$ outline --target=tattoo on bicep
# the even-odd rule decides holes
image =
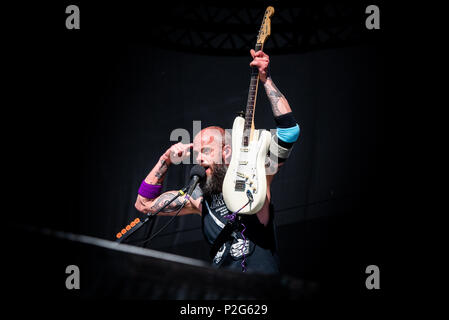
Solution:
[[[268,97],[272,106],[272,109],[275,116],[278,116],[282,114],[278,107],[278,101],[284,97],[283,95],[276,86],[272,82],[270,86],[267,82],[265,85],[265,89]]]
[[[159,196],[151,207],[150,209],[156,211],[163,207],[166,204],[178,193],[172,192],[166,192]],[[166,212],[173,212],[177,210],[182,206],[183,202],[179,197],[172,202],[165,208],[161,211]]]

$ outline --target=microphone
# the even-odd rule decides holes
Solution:
[[[190,172],[190,181],[189,186],[186,193],[186,199],[190,199],[189,198],[198,184],[199,183],[206,178],[206,174],[205,170],[202,166],[198,165],[194,165],[196,166],[193,166]]]
[[[130,225],[126,226],[131,228],[130,229],[124,228],[122,232],[116,235],[116,242],[121,243],[137,230],[143,226],[151,217],[157,214],[161,211],[177,198],[180,196],[186,194],[185,199],[188,200],[196,187],[198,183],[205,179],[206,175],[205,169],[201,165],[196,165],[191,169],[190,176],[190,182],[188,186],[181,190],[179,190],[178,194],[171,199],[170,201],[166,202],[163,206],[159,208],[157,212],[151,214],[147,214],[147,217],[142,221],[139,219],[135,219]],[[167,224],[163,227],[157,232],[148,240],[145,240],[145,242],[149,241],[169,224],[172,220]],[[186,193],[183,191],[187,189]],[[171,218],[173,219],[176,215]]]

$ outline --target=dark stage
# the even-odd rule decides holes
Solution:
[[[365,25],[367,2],[322,2],[308,1],[295,3],[255,1],[247,5],[235,3],[228,6],[206,2],[159,5],[92,3],[82,1],[77,4],[80,10],[80,30],[68,30],[65,25],[67,2],[35,8],[45,12],[45,19],[24,15],[36,28],[16,27],[23,36],[12,41],[21,48],[16,57],[23,62],[17,66],[15,81],[21,85],[12,113],[21,125],[14,129],[26,134],[13,147],[18,159],[14,164],[19,169],[11,197],[15,206],[9,229],[13,240],[9,242],[11,274],[24,275],[31,266],[42,276],[32,277],[15,276],[11,284],[11,297],[26,296],[33,299],[97,299],[182,300],[261,299],[294,301],[380,301],[388,288],[388,262],[384,253],[387,230],[389,187],[379,188],[386,175],[383,165],[386,64],[385,28],[382,22],[380,30],[368,30]],[[288,100],[301,131],[289,158],[274,179],[271,188],[281,273],[275,277],[218,270],[210,268],[209,248],[201,229],[201,217],[197,215],[179,216],[153,240],[142,245],[138,243],[160,229],[171,217],[157,216],[128,239],[127,243],[135,248],[152,249],[136,254],[81,242],[78,235],[94,241],[115,240],[116,233],[136,218],[145,216],[134,207],[140,184],[164,152],[178,140],[169,136],[176,128],[185,129],[193,140],[194,121],[201,121],[201,128],[213,125],[230,128],[238,112],[245,109],[250,73],[250,51],[253,47],[266,5],[273,5],[276,11],[271,22],[271,35],[263,49],[270,57],[270,76]],[[276,128],[270,103],[263,89],[259,89],[254,127],[270,130]],[[171,165],[164,182],[163,191],[180,189],[187,184],[192,164]],[[65,285],[67,265],[80,266],[81,289],[68,290]],[[376,265],[380,271],[380,289],[366,289],[368,265]],[[160,252],[193,264],[168,261],[153,252]]]

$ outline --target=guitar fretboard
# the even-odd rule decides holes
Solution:
[[[242,145],[246,147],[248,146],[250,138],[252,126],[253,126],[255,107],[257,95],[257,89],[259,80],[258,73],[258,69],[255,67],[251,67],[251,77],[248,96],[247,104],[246,108],[244,129]],[[257,43],[254,49],[256,52],[263,49],[263,44]]]

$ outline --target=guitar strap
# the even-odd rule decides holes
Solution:
[[[241,232],[243,230],[243,226],[239,220],[240,219],[236,219],[233,221],[229,221],[218,235],[211,247],[210,252],[209,254],[211,258],[214,258],[217,253],[224,243],[233,239],[232,234],[235,231]]]

